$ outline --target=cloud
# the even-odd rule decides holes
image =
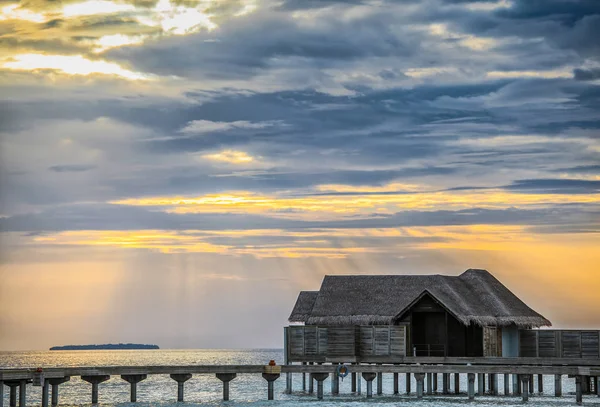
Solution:
[[[182,133],[198,134],[216,132],[221,132],[236,129],[248,129],[255,130],[269,128],[281,124],[277,121],[273,121],[257,122],[255,123],[243,120],[240,120],[232,122],[215,122],[207,120],[194,120],[187,123],[185,127],[181,129]]]
[[[48,168],[51,171],[60,173],[67,172],[82,172],[89,171],[96,168],[96,166],[94,165],[76,164],[68,164],[64,165],[55,165]]]
[[[242,151],[226,150],[210,154],[205,154],[201,156],[204,159],[212,161],[222,162],[239,165],[251,163],[255,161],[255,158],[251,156],[247,153]]]

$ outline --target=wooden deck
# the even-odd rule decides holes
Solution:
[[[497,385],[499,373],[513,378],[513,389],[523,389],[513,395],[522,395],[523,400],[527,401],[532,388],[533,375],[553,375],[559,379],[566,375],[576,380],[576,401],[579,405],[586,388],[594,387],[599,396],[600,359],[560,358],[468,358],[406,357],[398,359],[398,364],[367,364],[347,365],[355,384],[357,374],[361,374],[367,383],[367,397],[372,397],[372,383],[377,377],[377,387],[379,395],[382,374],[393,374],[396,393],[399,373],[411,375],[417,380],[416,397],[424,397],[425,382],[427,385],[427,394],[430,394],[432,377],[438,374],[444,375],[445,391],[449,388],[450,375],[454,374],[456,384],[460,374],[466,374],[468,378],[467,394],[470,400],[475,398],[475,376],[480,382],[486,383],[485,375],[488,375],[488,384],[496,383],[496,389],[491,394],[498,394]],[[268,399],[273,399],[273,382],[279,378],[279,371],[270,372],[268,367],[261,365],[192,365],[188,366],[96,366],[44,368],[41,373],[33,369],[0,369],[0,385],[3,391],[5,385],[10,387],[12,404],[16,407],[16,391],[19,387],[19,400],[25,400],[26,384],[31,381],[41,384],[43,407],[48,407],[48,386],[52,386],[53,399],[58,404],[58,385],[72,376],[80,376],[84,380],[92,384],[92,400],[98,400],[98,385],[112,376],[116,375],[131,383],[131,399],[135,402],[136,384],[150,375],[169,375],[178,383],[182,402],[183,398],[183,383],[194,375],[211,374],[223,381],[223,398],[229,400],[229,381],[233,380],[237,374],[262,374],[268,389]],[[287,391],[291,392],[291,374],[307,375],[317,382],[317,398],[323,399],[323,381],[330,376],[332,380],[332,395],[339,387],[339,378],[336,373],[338,365],[334,364],[291,364],[279,366],[281,373],[286,375]],[[483,394],[482,388],[480,383],[480,391],[476,394]],[[3,407],[2,398],[0,398],[0,407]],[[563,395],[557,391],[557,396]],[[24,407],[24,401],[19,406]],[[406,393],[410,393],[409,386]]]

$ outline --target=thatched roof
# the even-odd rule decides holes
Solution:
[[[289,318],[289,322],[306,322],[309,317],[314,305],[316,299],[319,291],[301,291],[298,297],[295,305]]]
[[[530,308],[517,297],[486,270],[470,269],[458,276],[428,275],[367,275],[345,276],[325,276],[309,316],[304,322],[313,325],[343,325],[390,324],[397,320],[424,293],[428,294],[443,305],[453,316],[463,324],[490,325],[504,326],[514,324],[520,327],[531,327],[550,326],[551,322]],[[299,314],[305,315],[309,302],[307,298]],[[294,312],[300,306],[297,302]]]

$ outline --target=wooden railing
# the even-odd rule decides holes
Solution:
[[[600,359],[600,331],[586,330],[519,330],[519,356],[524,357],[563,358]]]
[[[446,349],[445,345],[441,344],[413,344],[413,356],[418,357],[446,357]]]

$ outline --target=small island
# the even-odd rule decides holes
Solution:
[[[159,346],[151,344],[118,343],[120,344],[102,344],[80,345],[75,345],[55,346],[50,348],[51,351],[58,350],[145,350],[150,349],[154,350],[159,349]]]

